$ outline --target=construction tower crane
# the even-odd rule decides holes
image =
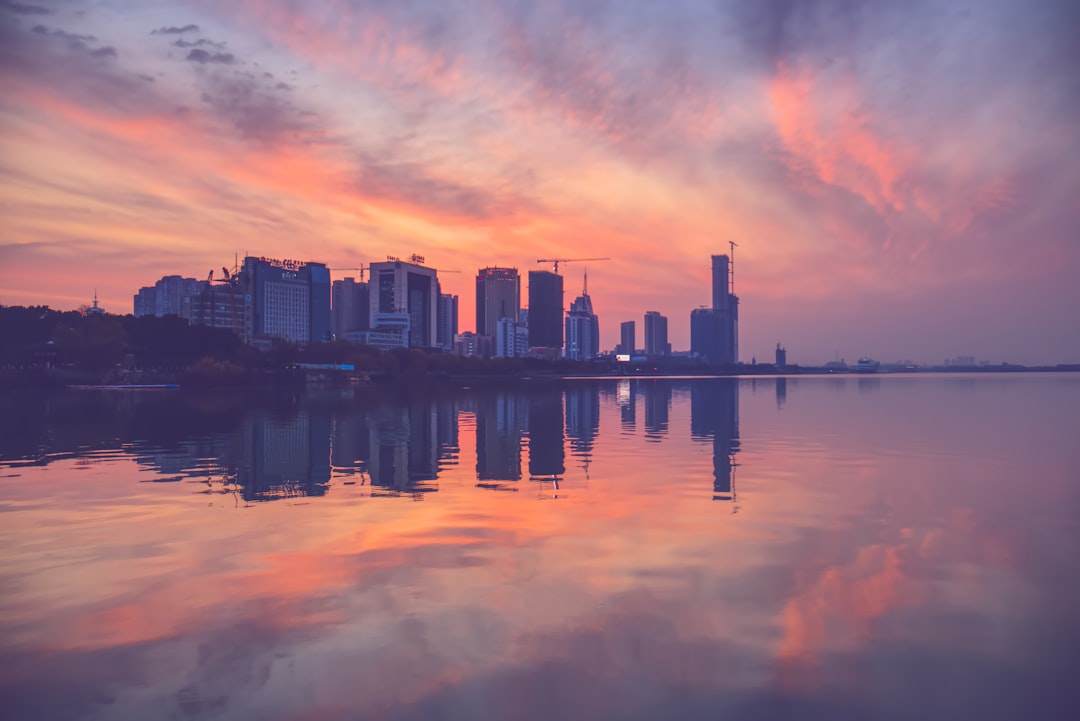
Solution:
[[[734,272],[734,249],[739,245],[733,241],[729,241],[730,251],[730,268],[728,293],[731,295],[735,295]]]
[[[358,267],[350,268],[330,268],[327,270],[334,271],[351,271],[358,272],[360,277],[359,281],[362,283],[364,282],[364,273],[368,270],[369,266],[362,264]]]
[[[565,258],[555,259],[539,259],[535,262],[542,263],[553,263],[553,272],[558,273],[560,263],[573,262],[600,261],[612,260],[608,257],[599,257],[597,258],[575,258],[569,259]]]

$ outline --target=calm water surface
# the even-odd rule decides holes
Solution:
[[[182,392],[19,394],[0,395],[0,709],[10,719],[349,719],[1080,718],[1080,375],[981,375],[930,377],[604,380],[472,389],[415,397],[332,392],[252,397],[192,396]]]

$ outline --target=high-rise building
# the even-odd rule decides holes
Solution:
[[[331,321],[333,336],[339,340],[344,340],[350,332],[369,330],[370,324],[370,296],[368,283],[362,282],[358,283],[352,276],[340,280],[334,281],[332,285],[332,298]]]
[[[436,270],[423,266],[421,256],[413,256],[413,262],[407,262],[396,259],[370,264],[370,279],[369,283],[371,328],[375,329],[388,324],[405,331],[409,347],[433,348],[438,346],[438,305],[439,289]]]
[[[668,318],[655,311],[647,311],[644,317],[644,329],[645,351],[646,355],[654,357],[670,356],[670,345],[668,341],[667,324]]]
[[[239,337],[244,337],[245,319],[245,294],[239,282],[239,278],[234,278],[231,282],[218,284],[214,283],[206,283],[193,303],[191,323],[230,330]]]
[[[192,278],[184,278],[178,275],[163,276],[154,286],[141,288],[134,298],[134,316],[152,315],[160,317],[167,315],[175,315],[191,321],[193,305],[206,283]]]
[[[529,285],[528,292],[529,302],[528,331],[530,348],[540,349],[559,350],[563,347],[563,277],[555,273],[541,270],[529,272]]]
[[[573,301],[565,320],[565,357],[574,360],[589,360],[599,355],[599,333],[598,318],[593,311],[593,307],[587,288],[587,273],[584,279],[582,295]]]
[[[622,322],[620,326],[620,342],[618,351],[623,354],[634,354],[636,349],[636,325],[634,320]]]
[[[494,356],[499,357],[525,357],[529,349],[527,324],[510,318],[500,318],[496,330]]]
[[[520,277],[517,268],[488,267],[479,270],[476,277],[476,334],[495,338],[498,320],[509,317],[515,321],[519,320],[520,298]]]
[[[691,314],[691,351],[706,359],[709,363],[717,365],[731,365],[738,362],[738,298],[733,292],[729,258],[725,255],[713,255],[712,260],[712,308],[696,308]]]
[[[243,289],[245,305],[244,338],[248,343],[279,338],[295,343],[322,342],[330,339],[331,286],[328,267],[321,263],[251,257],[244,257],[239,286]]]
[[[728,256],[724,255],[711,255],[712,267],[712,309],[726,309],[731,288],[730,283],[730,261]]]
[[[454,347],[454,341],[458,331],[458,295],[440,293],[438,304],[437,335],[437,346],[445,351],[452,351]]]

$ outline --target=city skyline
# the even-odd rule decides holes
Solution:
[[[604,350],[619,344],[619,324],[654,309],[669,319],[669,339],[676,350],[690,348],[690,310],[710,303],[708,257],[738,242],[733,264],[740,305],[740,359],[768,359],[780,340],[795,363],[814,364],[842,356],[932,362],[963,355],[997,362],[1054,363],[1080,360],[1080,256],[1073,188],[1080,186],[1080,63],[1070,37],[1080,10],[1065,2],[936,3],[904,8],[854,3],[744,4],[505,6],[501,3],[451,2],[430,5],[125,2],[1,3],[0,195],[6,223],[0,239],[0,304],[76,308],[97,294],[107,311],[127,314],[140,287],[171,274],[201,278],[239,254],[311,259],[335,269],[414,251],[461,275],[440,278],[443,292],[458,295],[463,308],[476,307],[470,273],[489,266],[542,269],[538,257],[611,256],[611,262],[561,268],[572,289],[588,267]]]

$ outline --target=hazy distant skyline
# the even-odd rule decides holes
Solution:
[[[742,2],[360,2],[0,0],[0,303],[75,308],[97,294],[109,312],[131,313],[133,293],[168,273],[204,278],[240,253],[317,260],[337,269],[419,252],[431,267],[463,271],[440,276],[444,291],[460,295],[461,330],[471,329],[475,270],[490,265],[519,267],[524,281],[540,257],[612,256],[612,261],[586,264],[604,349],[618,344],[619,323],[655,309],[667,316],[673,348],[688,349],[690,309],[710,303],[710,258],[735,241],[741,360],[766,360],[782,340],[792,362],[810,364],[840,356],[932,362],[959,355],[1020,363],[1080,362],[1080,2]],[[582,263],[562,267],[568,303],[581,292]]]

